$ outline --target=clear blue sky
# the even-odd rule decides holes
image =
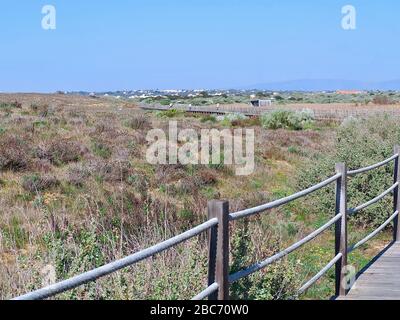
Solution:
[[[334,0],[248,0],[244,1],[228,0],[116,0],[112,1],[76,0],[2,0],[0,8],[0,91],[29,91],[52,92],[56,90],[81,90],[92,91],[151,88],[222,88],[244,86],[260,83],[301,79],[341,79],[375,81],[400,79],[400,2],[396,0],[371,1],[361,0],[338,1]],[[353,4],[357,10],[357,30],[346,31],[341,28],[341,7],[347,4]],[[45,32],[41,27],[42,5],[53,4],[57,10],[57,30]]]

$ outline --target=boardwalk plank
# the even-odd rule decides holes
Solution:
[[[337,300],[400,300],[400,243],[395,243],[384,252],[358,277],[353,288],[348,293],[346,297],[341,297]]]

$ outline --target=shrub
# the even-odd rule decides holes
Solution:
[[[0,170],[10,170],[19,171],[27,168],[30,161],[30,149],[27,143],[21,138],[14,135],[0,135]]]
[[[202,123],[210,122],[214,122],[212,123],[216,122],[216,117],[213,115],[209,115],[202,117],[201,120]]]
[[[50,113],[50,109],[49,105],[45,104],[40,104],[32,103],[30,107],[32,111],[41,117],[47,117]]]
[[[131,164],[127,161],[111,161],[104,169],[103,176],[106,181],[113,182],[122,182],[122,181],[126,182],[132,171],[132,169]]]
[[[20,102],[16,101],[9,103],[3,103],[5,102],[0,103],[0,110],[3,110],[8,112],[12,109],[20,109],[22,108],[22,104]]]
[[[126,119],[125,125],[130,128],[136,130],[143,130],[151,128],[151,124],[150,122],[145,115],[141,114],[130,117],[127,121]]]
[[[396,120],[388,115],[381,115],[362,120],[348,119],[342,123],[337,132],[336,149],[317,158],[305,165],[305,170],[299,174],[298,181],[299,188],[303,189],[323,180],[334,174],[335,162],[345,162],[349,170],[364,167],[381,161],[393,155],[393,146],[400,143],[400,129]],[[388,188],[393,182],[393,163],[351,178],[348,182],[349,208],[353,208],[374,198]],[[386,197],[379,202],[355,215],[354,219],[362,226],[378,226],[384,222],[393,208],[391,197]],[[334,187],[329,187],[317,192],[315,199],[315,208],[322,212],[333,212],[334,206]]]
[[[29,235],[27,231],[23,228],[21,221],[16,216],[12,217],[10,222],[9,225],[3,225],[2,228],[2,232],[3,236],[7,241],[12,242],[14,243],[16,248],[19,249],[23,249],[26,245],[27,244],[29,239]]]
[[[127,179],[128,184],[132,186],[138,191],[143,194],[145,194],[147,191],[149,186],[149,182],[147,177],[145,175],[137,174],[131,174],[133,175],[129,175],[129,176]]]
[[[77,186],[82,186],[86,180],[91,174],[91,169],[86,166],[79,163],[80,164],[74,164],[70,167],[68,168],[67,175],[67,181],[71,184]]]
[[[252,288],[251,292],[253,299],[260,300],[291,300],[296,298],[297,292],[299,285],[298,273],[294,265],[286,259],[273,264],[266,269],[263,274],[263,278]]]
[[[59,165],[65,164],[71,162],[78,161],[82,155],[84,151],[80,144],[76,142],[65,139],[58,140],[52,141],[47,145],[41,144],[36,150],[36,156],[41,159],[46,159],[50,161],[54,164]]]
[[[195,177],[194,180],[196,185],[200,187],[211,185],[215,184],[217,181],[217,177],[213,171],[209,170],[202,170],[204,171],[200,171]]]
[[[110,147],[103,143],[102,142],[94,141],[92,144],[92,152],[96,155],[102,158],[107,159],[111,157],[112,153],[112,151]]]
[[[236,122],[234,121],[247,120],[248,118],[248,117],[241,113],[228,113],[228,114],[221,116],[217,116],[216,119],[217,121],[229,123]]]
[[[276,110],[271,112],[265,113],[261,115],[261,123],[264,128],[269,129],[278,129],[282,128],[285,129],[300,130],[304,129],[311,124],[314,120],[314,114],[312,110],[305,109],[301,111],[280,110]]]
[[[155,114],[159,117],[173,118],[176,117],[180,117],[184,115],[186,113],[182,110],[172,109],[171,109],[164,111],[160,111]]]
[[[159,103],[164,106],[170,105],[171,104],[171,100],[167,99],[162,99],[164,100],[160,100]]]
[[[22,109],[22,103],[21,103],[16,100],[10,104],[13,108],[20,109]]]
[[[390,98],[384,95],[378,95],[373,98],[373,103],[379,105],[388,105],[392,103],[393,102],[389,99]]]
[[[58,185],[59,185],[59,181],[54,177],[47,175],[42,176],[38,174],[31,174],[23,177],[22,186],[25,190],[31,193],[35,193],[46,190],[50,189]]]
[[[256,300],[279,300],[292,299],[296,297],[298,288],[300,284],[297,269],[289,260],[285,259],[276,262],[260,272],[242,279],[231,286],[231,294],[233,299]],[[248,221],[238,222],[237,229],[234,230],[232,238],[231,250],[232,256],[232,260],[230,273],[234,273],[243,269],[243,267],[253,264],[256,251],[252,242],[252,230],[250,230]],[[272,255],[280,250],[278,243],[278,239],[268,239],[267,237],[266,241],[272,241],[269,247],[272,251],[268,254]]]

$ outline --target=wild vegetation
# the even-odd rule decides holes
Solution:
[[[280,109],[267,113],[261,114],[261,123],[264,128],[269,129],[278,129],[282,128],[285,129],[300,130],[308,128],[313,124],[314,120],[314,114],[312,110],[307,110],[305,109],[301,111],[283,110],[278,110]]]
[[[288,195],[333,173],[335,161],[345,161],[355,167],[379,161],[389,154],[393,144],[400,139],[393,121],[389,119],[371,119],[366,122],[348,121],[341,126],[328,123],[314,123],[312,127],[265,129],[257,119],[234,118],[217,121],[213,116],[195,117],[172,111],[164,113],[144,113],[135,108],[127,109],[112,105],[102,108],[61,103],[26,102],[11,104],[0,108],[0,259],[0,298],[10,298],[55,281],[67,278],[140,250],[207,220],[206,204],[209,199],[228,199],[232,212]],[[203,235],[162,254],[92,283],[59,296],[64,299],[181,299],[190,298],[206,287],[207,274],[207,238]],[[177,119],[181,128],[232,128],[244,126],[254,128],[256,139],[255,170],[252,175],[238,179],[229,165],[149,165],[145,159],[147,129],[167,128],[169,119]],[[275,253],[323,224],[333,214],[329,189],[326,194],[319,194],[252,218],[231,224],[231,272],[236,271]],[[333,257],[333,235],[331,231],[286,259],[232,286],[232,297],[238,299],[281,299],[296,298],[296,289]],[[354,237],[359,236],[384,216],[387,202],[377,212],[371,211],[351,225]],[[367,196],[372,196],[389,177],[387,171],[385,177],[370,184],[372,176],[354,182],[355,197],[351,202],[362,201],[361,191],[367,191]],[[352,262],[360,268],[374,254],[389,235],[385,234],[350,257]],[[326,298],[333,294],[333,275],[332,272],[301,298]],[[357,130],[363,130],[363,135],[356,135]],[[299,175],[300,168],[305,168],[304,173]]]
[[[186,95],[174,93],[172,94],[159,93],[156,95],[143,98],[132,99],[138,103],[151,104],[160,104],[166,106],[178,104],[183,104],[197,106],[202,106],[220,104],[248,104],[251,99],[271,99],[275,105],[300,104],[321,104],[340,103],[353,104],[357,106],[378,105],[382,106],[392,104],[398,104],[400,101],[400,96],[399,92],[393,91],[384,92],[376,91],[368,91],[343,94],[336,92],[309,92],[289,91],[275,92],[268,90],[250,90],[246,91],[238,90],[226,91],[210,93],[206,91],[198,92],[194,95]]]
[[[400,129],[396,118],[384,114],[363,120],[350,118],[343,122],[337,131],[336,148],[317,157],[305,170],[301,175],[299,187],[304,187],[320,180],[332,173],[336,162],[345,162],[350,170],[367,166],[393,156],[393,147],[400,142]],[[348,191],[351,196],[349,200],[349,207],[355,207],[372,199],[390,187],[393,183],[393,162],[391,164],[351,178],[348,184]],[[386,220],[393,207],[393,199],[389,196],[354,217],[358,224],[365,227],[372,226],[378,227]],[[327,189],[319,194],[319,202],[315,204],[319,210],[331,210],[334,205],[331,200],[334,194],[332,189]]]

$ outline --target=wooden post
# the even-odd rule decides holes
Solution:
[[[338,220],[335,225],[335,255],[341,253],[342,255],[341,259],[339,259],[335,266],[335,288],[336,296],[345,296],[346,294],[347,288],[343,286],[344,282],[345,274],[345,268],[347,265],[347,166],[343,163],[337,163],[336,166],[336,172],[343,175],[337,179],[336,186],[336,206],[335,215],[341,213],[342,215],[341,219]]]
[[[208,249],[209,247],[208,254],[208,286],[212,285],[215,281],[216,256],[217,252],[217,244],[218,226],[215,226],[209,229],[208,236]],[[208,219],[212,219],[217,217],[214,208],[214,204],[210,201],[208,204]],[[209,296],[209,300],[218,300],[218,291]]]
[[[394,210],[393,212],[399,211],[400,209],[400,187],[398,186],[394,189],[393,194],[393,202],[394,202],[393,206]],[[394,220],[394,230],[393,232],[394,242],[400,241],[400,230],[399,226],[400,222],[400,218],[398,214],[397,216]],[[395,158],[394,167],[394,183],[400,183],[400,157]],[[400,146],[395,144],[394,149],[394,154],[399,154],[400,156]]]
[[[211,300],[215,299],[222,300],[229,300],[229,284],[228,280],[229,274],[229,202],[225,201],[219,201],[213,200],[208,203],[208,218],[218,218],[218,227],[210,229],[209,238],[209,271],[208,281],[209,285],[215,282],[220,286],[217,294],[210,296]]]

